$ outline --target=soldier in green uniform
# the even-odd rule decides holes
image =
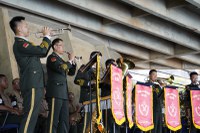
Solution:
[[[24,17],[20,16],[18,16],[13,18],[10,22],[10,26],[13,31],[15,34],[15,41],[13,46],[13,50],[15,57],[16,60],[20,70],[20,86],[24,102],[23,103],[24,109],[24,113],[20,128],[20,133],[30,133],[34,132],[34,129],[37,121],[40,105],[41,100],[42,100],[44,85],[44,78],[42,66],[40,59],[41,58],[46,56],[51,45],[50,36],[51,30],[47,27],[42,28],[42,32],[44,36],[42,43],[38,46],[34,45],[33,43],[29,42],[27,38],[29,35],[29,30],[27,22],[26,22]]]
[[[85,65],[82,65],[78,71],[74,81],[74,83],[80,86],[81,87],[80,90],[80,97],[79,102],[84,104],[84,102],[88,102],[89,103],[90,99],[90,87],[91,85],[92,93],[92,99],[93,101],[96,97],[96,90],[95,86],[96,82],[96,76],[95,72],[96,72],[95,64],[92,66],[84,72],[81,72],[81,69],[85,67]],[[89,123],[89,119],[90,113],[89,108],[89,104],[86,105],[84,106],[85,112],[85,119],[83,131],[84,132],[87,127],[88,129]],[[93,51],[90,55],[90,60],[94,58],[96,54],[100,54],[100,55],[102,54],[98,51]],[[93,106],[95,105],[94,103]]]
[[[155,69],[151,69],[153,70],[150,70],[149,75],[149,79],[147,83],[151,84],[153,88],[153,113],[154,129],[153,128],[152,133],[162,133],[162,106],[161,107],[163,99],[162,97],[163,91],[163,90],[161,86],[157,84],[155,84],[155,83],[157,79],[157,71]]]
[[[89,69],[84,72],[79,71],[84,67],[86,66],[84,65],[82,65],[78,71],[74,81],[74,83],[81,86],[81,90],[79,102],[82,103],[86,101],[89,101],[90,99],[89,88],[90,90],[90,83],[92,86],[92,99],[96,98],[95,88],[96,80],[96,76],[95,71],[96,73],[95,63],[94,65],[89,68]],[[95,51],[90,54],[90,59],[92,59],[98,52],[99,54],[99,51]]]
[[[111,103],[110,99],[106,101],[102,101],[102,102],[106,102],[107,103],[102,103],[103,105],[107,105],[107,107],[102,107],[103,111],[103,118],[104,126],[108,127],[107,128],[107,131],[111,133],[120,133],[120,126],[116,124],[112,114],[111,107]],[[106,83],[102,83],[101,86],[101,98],[111,97],[111,84]],[[105,63],[106,69],[109,69],[111,64],[115,66],[117,66],[117,64],[115,60],[113,59],[107,59]]]
[[[190,132],[193,133],[199,133],[200,131],[200,130],[195,128],[193,124],[192,115],[191,101],[190,96],[190,90],[195,89],[195,90],[198,89],[200,90],[198,79],[198,73],[196,72],[191,72],[190,75],[191,84],[187,85],[186,88],[186,94],[185,105],[187,109],[188,110],[189,110],[190,127]]]
[[[48,56],[47,63],[47,72],[48,76],[46,94],[48,104],[50,112],[49,111],[48,122],[48,132],[51,133],[57,133],[55,132],[64,133],[68,133],[69,129],[69,114],[68,103],[69,105],[68,96],[67,75],[71,76],[75,74],[76,69],[76,65],[75,60],[74,62],[75,57],[73,53],[68,55],[69,61],[65,62],[62,58],[62,57],[64,53],[65,52],[63,47],[64,45],[63,40],[59,38],[56,38],[52,43],[53,52],[52,54]]]

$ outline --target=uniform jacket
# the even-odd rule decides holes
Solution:
[[[89,101],[90,99],[90,82],[91,80],[95,80],[95,70],[91,68],[88,70],[84,72],[81,72],[80,69],[85,66],[83,64],[78,71],[74,81],[75,84],[80,85],[81,88],[80,93],[80,98],[79,102],[82,103],[85,101]],[[91,88],[92,86],[92,99],[95,99],[96,97],[95,90],[95,86],[92,85]]]
[[[67,79],[67,75],[71,75],[71,76],[75,74],[76,68],[76,64],[72,65],[70,62],[66,62],[60,57],[55,53],[53,52],[47,59],[47,70],[48,78],[47,82],[46,97],[52,97],[64,99],[68,99],[68,94]]]
[[[15,37],[15,41],[13,47],[13,51],[18,65],[20,70],[20,86],[22,91],[27,90],[25,89],[40,88],[44,88],[44,77],[42,65],[40,61],[40,58],[46,56],[51,45],[51,41],[46,37],[44,37],[42,43],[41,42],[40,46],[36,46],[32,43],[28,41],[21,38]]]
[[[191,103],[190,100],[191,102],[190,95],[190,90],[195,90],[199,89],[200,90],[199,86],[195,84],[192,84],[192,83],[186,86],[186,95],[185,102],[186,106],[191,108]]]
[[[150,81],[146,82],[150,84],[151,84],[153,89],[153,107],[154,111],[156,111],[160,113],[161,113],[162,108],[161,104],[162,106],[163,100],[163,95],[164,91],[163,88],[162,88],[158,85]]]
[[[106,83],[102,83],[100,84],[101,90],[101,97],[110,96],[111,96],[111,84]]]

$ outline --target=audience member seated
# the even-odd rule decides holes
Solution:
[[[0,125],[2,125],[5,118],[5,114],[8,112],[10,113],[7,119],[6,124],[12,124],[16,123],[19,124],[20,122],[20,118],[19,114],[20,116],[22,113],[20,110],[12,107],[11,100],[8,95],[5,94],[5,91],[8,87],[8,81],[6,76],[2,74],[0,74]]]
[[[14,78],[16,79],[13,79],[12,83],[13,93],[11,101],[12,101],[12,106],[18,108],[19,110],[23,110],[23,99],[21,95],[20,86],[19,84],[20,82],[19,78]],[[15,102],[16,100],[16,104]]]
[[[75,102],[74,93],[70,92],[69,91],[68,97],[69,95],[69,118],[70,128],[69,133],[78,133],[78,130],[77,125],[79,122],[81,118],[80,112],[81,106],[80,104],[76,104]]]

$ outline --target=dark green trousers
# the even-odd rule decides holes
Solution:
[[[19,132],[22,133],[33,133],[35,128],[35,127],[38,117],[39,112],[42,99],[43,95],[43,88],[29,88],[31,89],[21,90],[22,92],[24,112],[21,123]]]
[[[120,126],[116,124],[114,119],[112,113],[111,109],[109,109],[101,111],[103,112],[103,124],[106,129],[106,125],[107,127],[107,131],[111,132],[109,133],[114,133],[115,130],[115,133],[120,133]]]
[[[38,119],[35,129],[35,133],[48,133],[47,130],[47,118],[45,118],[41,116],[39,116]]]
[[[77,125],[70,125],[70,128],[69,133],[78,133]]]
[[[163,133],[162,130],[162,123],[163,125],[162,120],[162,112],[160,111],[155,111],[153,114],[154,128],[151,132],[152,133]]]
[[[48,133],[68,133],[69,131],[69,111],[68,104],[69,104],[68,100],[56,98],[48,98],[47,100],[49,109],[50,111],[49,110],[48,121]]]

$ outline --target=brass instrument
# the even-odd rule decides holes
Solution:
[[[157,81],[163,81],[161,80],[166,81],[171,84],[172,84],[174,80],[175,79],[173,75],[169,75],[171,76],[169,78],[165,78],[159,77],[158,76]]]
[[[122,69],[123,74],[123,78],[127,73],[128,68],[129,69],[133,69],[135,66],[135,64],[131,61],[127,59],[123,59],[122,57],[120,58],[119,58],[116,60],[117,64],[118,67]],[[103,78],[102,76],[101,82],[105,83],[110,84],[110,67],[108,67],[105,72]]]
[[[172,84],[174,80],[174,76],[172,75],[171,74],[169,78],[158,77],[156,81],[157,82],[158,82],[162,87],[167,86],[167,83]]]
[[[75,56],[75,59],[80,60],[82,60],[82,56]],[[66,53],[68,55],[70,55],[70,53],[66,51],[63,52]]]
[[[122,69],[123,78],[126,76],[127,72],[128,69],[132,69],[136,66],[135,65],[131,60],[124,58],[124,59],[121,57],[116,60],[116,61],[118,65],[118,67]]]
[[[71,32],[71,28],[70,25],[66,28],[55,29],[51,30],[52,32],[53,33],[49,36],[53,36],[51,37],[56,36],[63,34],[65,30],[67,30]],[[38,31],[40,32],[30,33],[30,35],[35,35],[36,38],[43,38],[44,37],[42,32]]]

